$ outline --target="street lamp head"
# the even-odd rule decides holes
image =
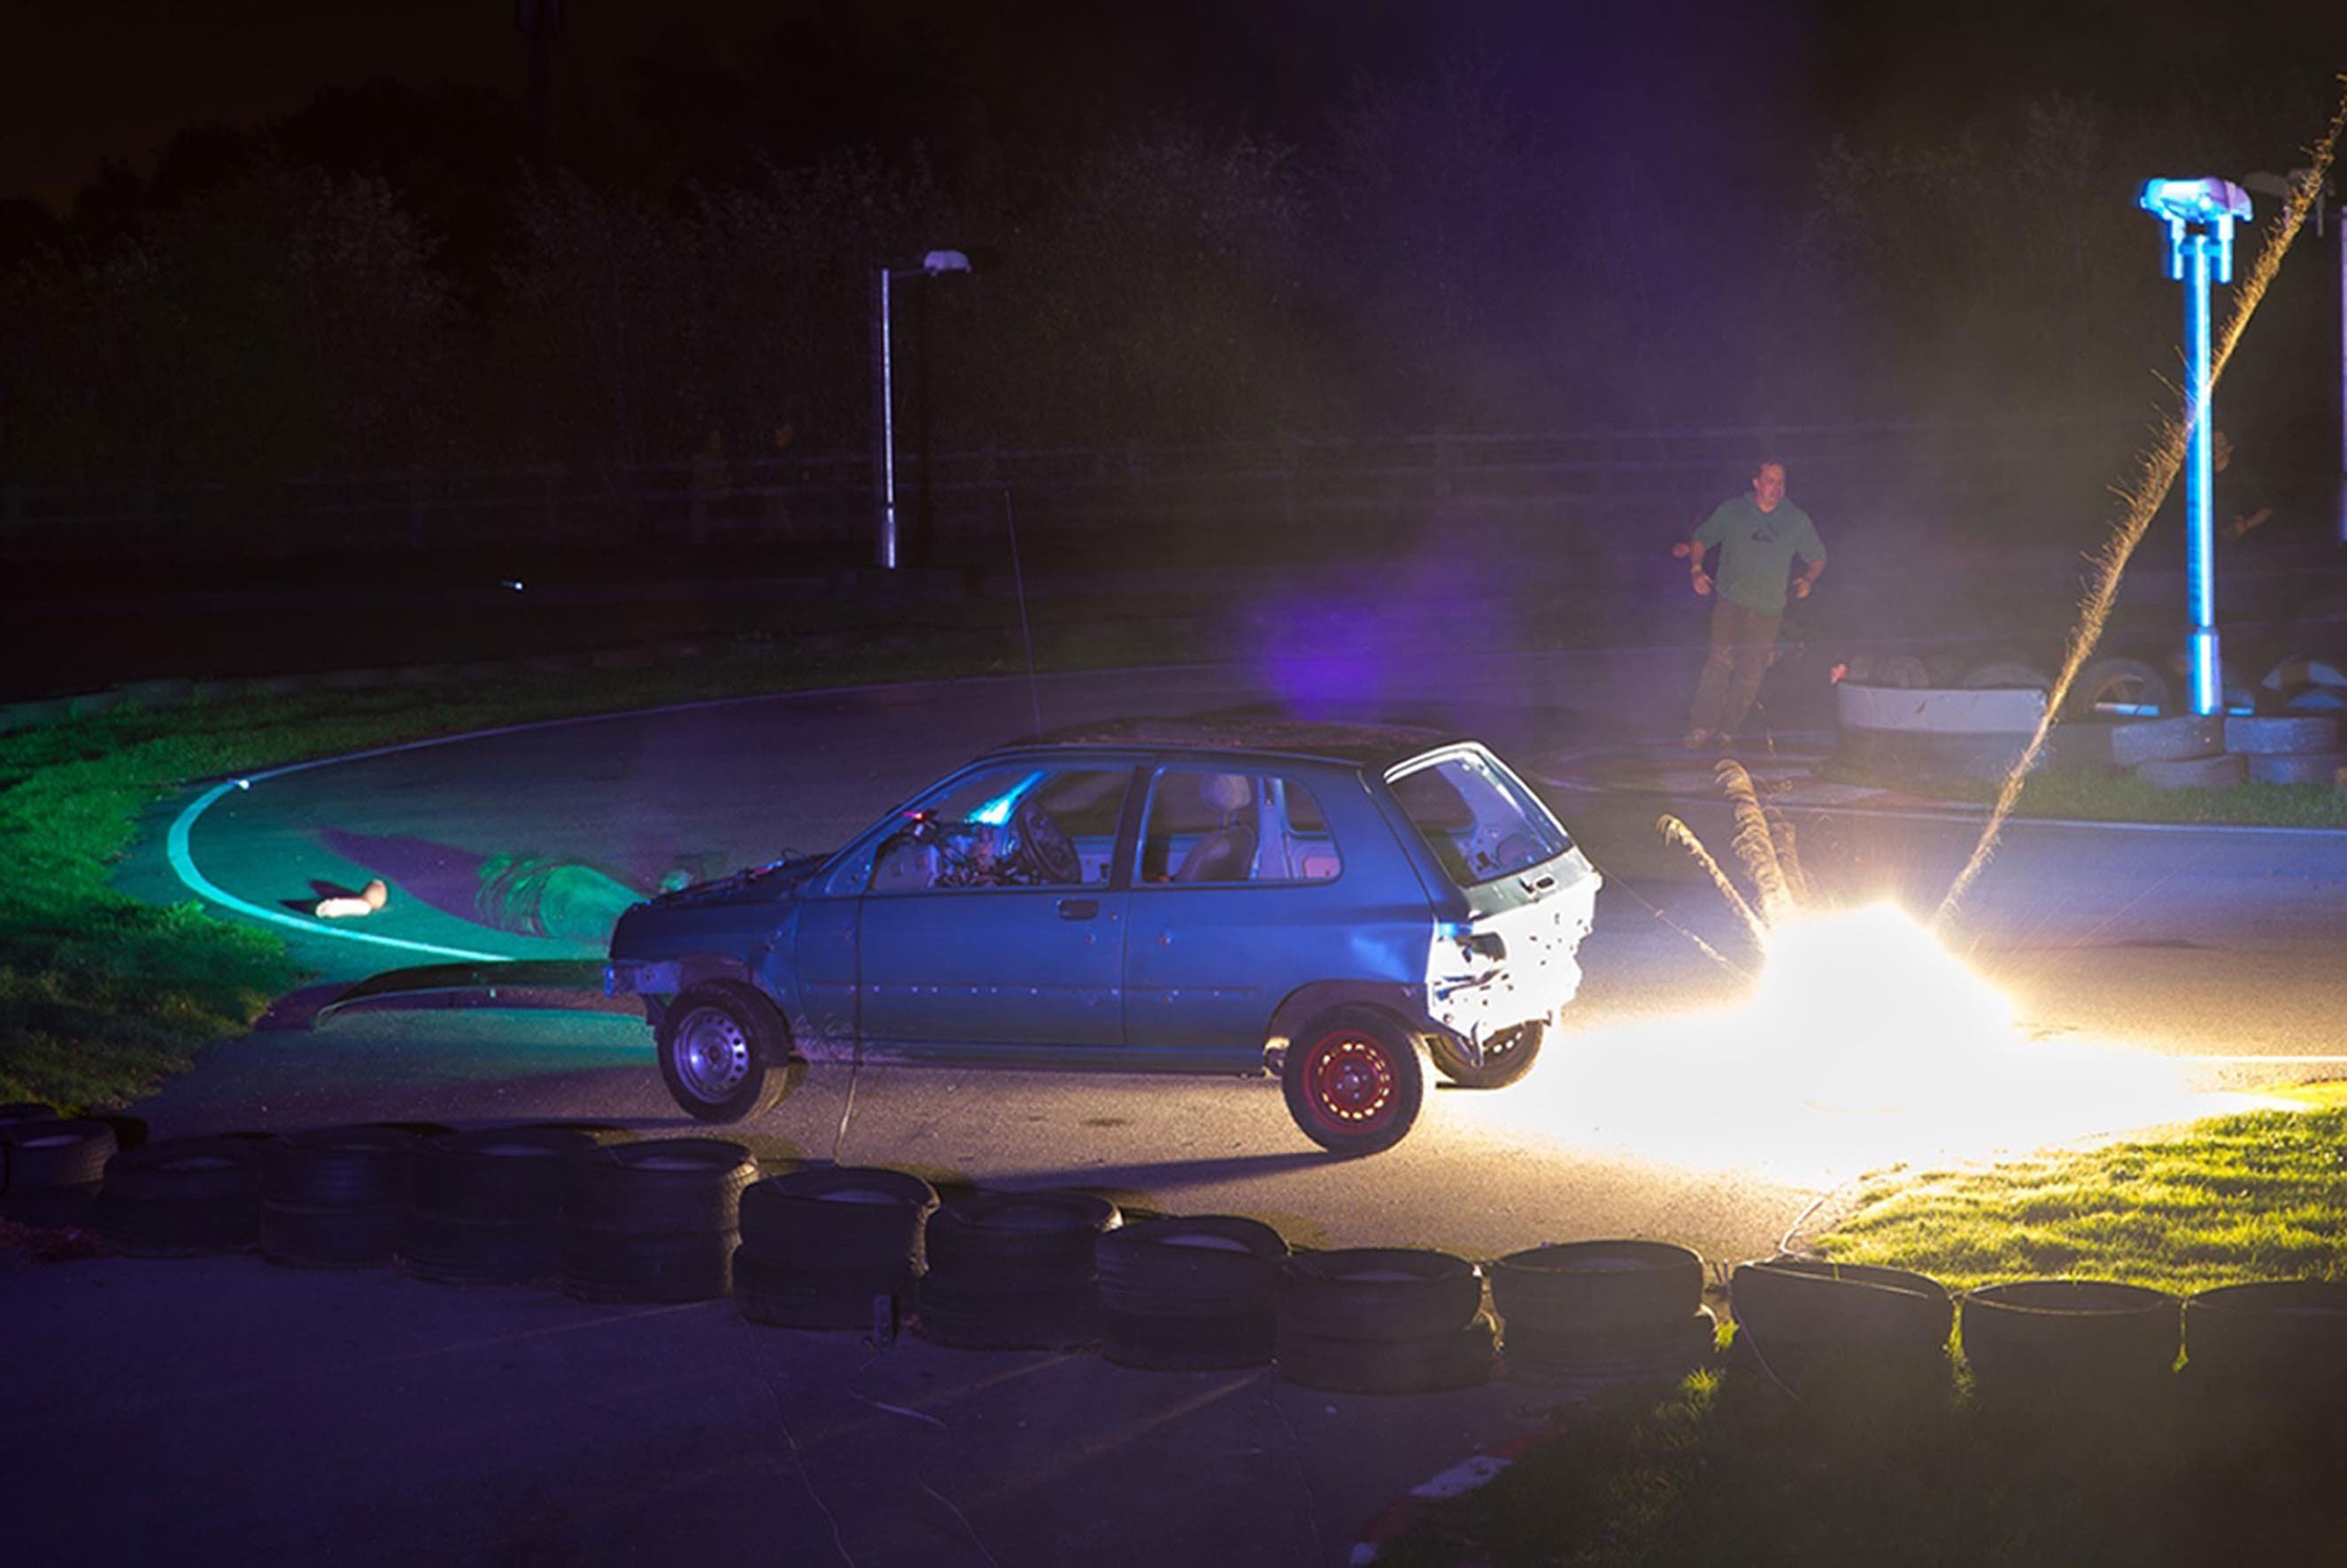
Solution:
[[[922,271],[930,277],[950,272],[969,273],[974,271],[970,259],[964,251],[946,250],[928,251],[922,261]]]
[[[2209,177],[2193,179],[2155,179],[2147,180],[2138,198],[2141,207],[2171,222],[2214,223],[2220,220],[2247,220],[2252,216],[2250,198],[2240,188],[2222,179]]]

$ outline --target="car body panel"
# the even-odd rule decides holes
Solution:
[[[1518,1023],[1553,1019],[1578,989],[1577,946],[1589,927],[1600,877],[1536,798],[1481,745],[1420,732],[1245,721],[1233,729],[1139,720],[990,753],[908,799],[831,856],[760,869],[637,906],[613,934],[610,988],[641,994],[654,1021],[676,987],[715,976],[749,979],[778,1004],[804,1055],[989,1065],[1221,1072],[1262,1071],[1317,1009],[1362,1000],[1399,1015],[1413,1031],[1449,1035],[1475,1061],[1484,1040]],[[1085,881],[1004,886],[890,881],[907,834],[941,835],[1002,819],[1010,796],[989,802],[989,815],[929,824],[921,803],[948,799],[989,770],[1102,776],[1126,768],[1133,780],[1112,834],[1106,814],[1076,835]],[[1244,880],[1183,881],[1206,834],[1188,830],[1143,850],[1162,782],[1182,771],[1252,782],[1224,825],[1244,819],[1254,845]],[[1522,795],[1532,838],[1492,845],[1492,801]],[[1457,789],[1415,774],[1438,766]]]

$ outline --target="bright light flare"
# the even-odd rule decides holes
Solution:
[[[1800,1185],[1829,1185],[1896,1163],[1987,1157],[2248,1108],[2263,1101],[2193,1091],[2184,1063],[2106,1043],[2026,1038],[2010,1000],[1946,951],[1928,929],[1892,905],[1795,917],[1768,935],[1765,970],[1740,1009],[1561,1034],[1526,1081],[1501,1092],[1444,1094],[1442,1110],[1478,1125],[1705,1169],[1730,1170]]]

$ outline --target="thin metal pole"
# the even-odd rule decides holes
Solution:
[[[876,405],[875,429],[876,564],[883,569],[895,569],[899,563],[893,440],[893,380],[890,321],[891,271],[884,265],[876,271],[874,321]]]
[[[2188,407],[2190,423],[2187,470],[2187,593],[2190,620],[2189,650],[2193,712],[2205,716],[2222,711],[2221,665],[2215,612],[2212,502],[2212,424],[2209,399],[2210,351],[2209,330],[2210,251],[2218,241],[2209,235],[2195,233],[2184,241],[2187,266],[2185,283]]]

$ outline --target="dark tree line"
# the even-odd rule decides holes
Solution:
[[[1354,84],[1307,139],[1244,129],[1213,114],[1140,116],[1093,135],[1038,142],[985,130],[782,161],[752,149],[686,171],[616,156],[533,177],[518,159],[518,115],[495,95],[374,87],[333,96],[260,133],[187,132],[147,179],[112,168],[61,221],[19,202],[0,210],[0,478],[41,484],[138,476],[163,480],[681,461],[713,430],[753,456],[785,425],[798,450],[855,450],[867,441],[870,272],[949,243],[985,251],[984,273],[904,290],[897,325],[909,396],[926,376],[942,445],[1254,440],[1267,436],[2046,411],[2147,401],[2173,296],[2157,275],[2153,226],[2128,200],[2144,171],[2284,163],[2324,116],[2319,98],[2270,96],[2251,117],[2210,104],[2148,124],[2078,97],[2047,97],[1870,141],[1832,140],[1780,191],[1726,193],[1688,177],[1686,161],[1530,104],[1488,53]]]

